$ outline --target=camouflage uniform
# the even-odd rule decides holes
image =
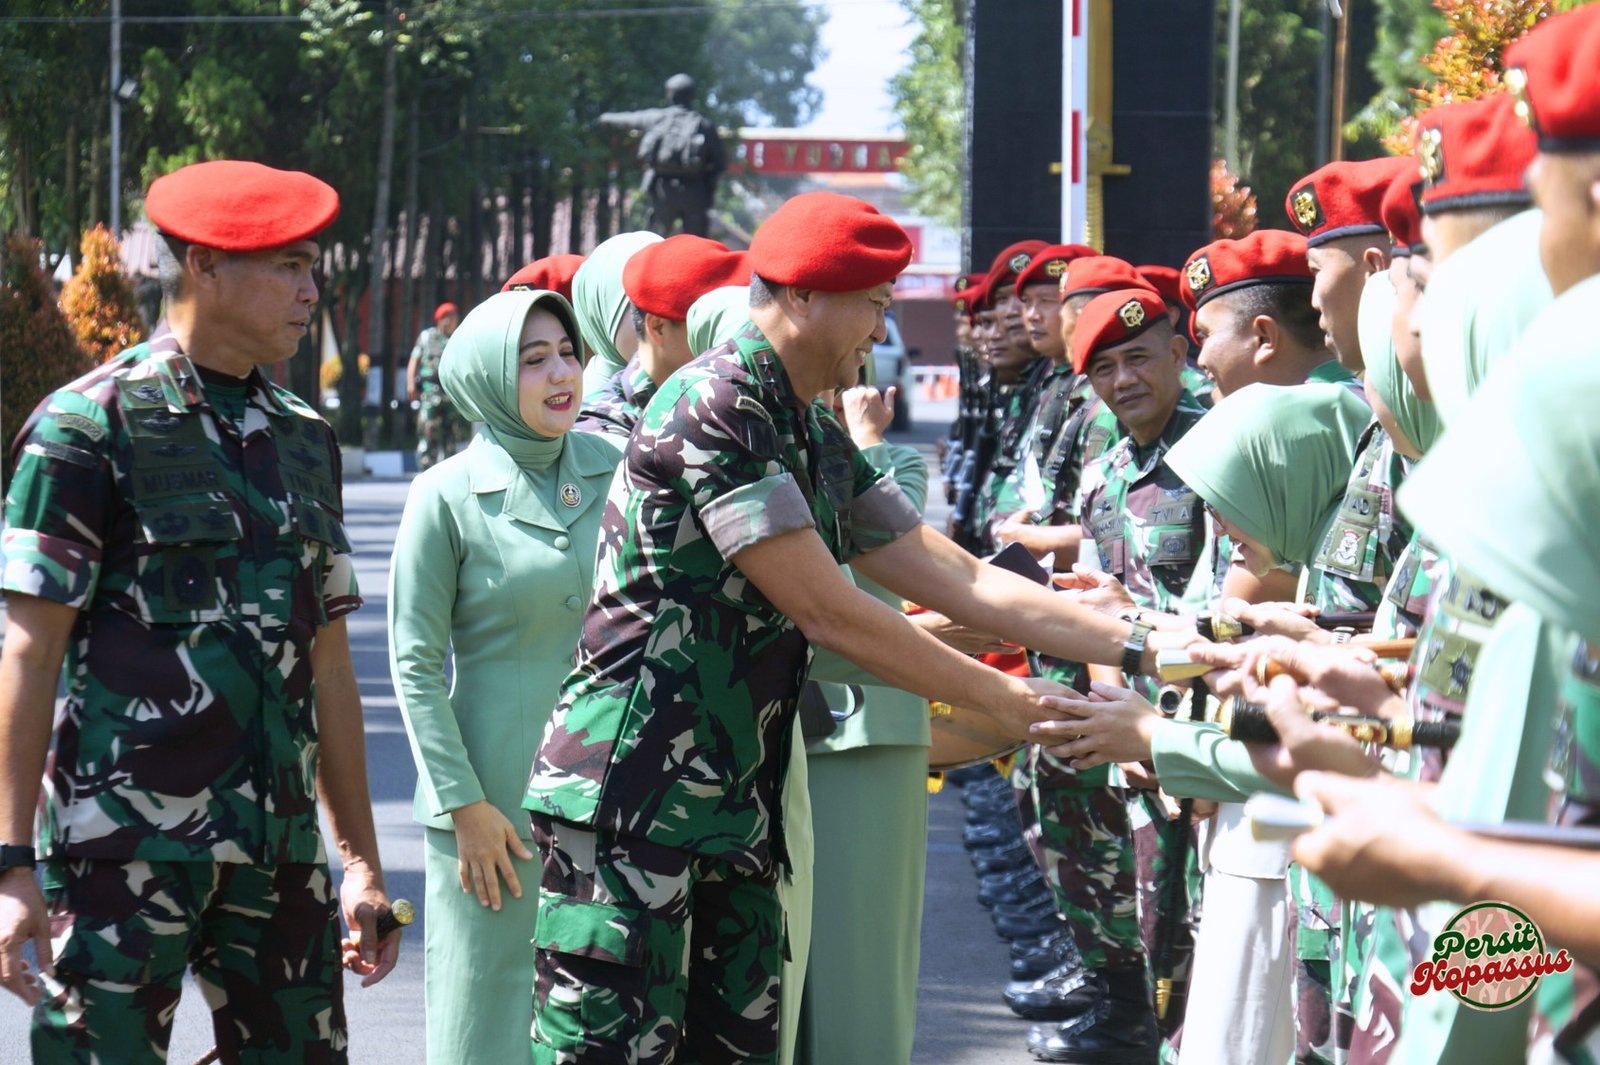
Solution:
[[[1459,719],[1463,711],[1477,655],[1506,608],[1505,602],[1447,558],[1427,550],[1423,545],[1406,593],[1407,610],[1414,610],[1419,600],[1427,601],[1410,664],[1417,670],[1407,692],[1408,710],[1416,720]],[[1432,937],[1413,911],[1377,907],[1370,916],[1371,935],[1352,945],[1350,963],[1358,967],[1353,999],[1354,1029],[1350,1050],[1354,1059],[1379,1065],[1390,1058],[1400,1026],[1412,968],[1431,954]],[[1439,780],[1446,761],[1446,751],[1425,751],[1396,770],[1404,776],[1431,782]],[[1397,570],[1388,597],[1398,598],[1397,585],[1411,565],[1408,557]]]
[[[1110,766],[1078,773],[1035,748],[1035,792],[1050,883],[1087,966],[1112,969],[1142,967],[1157,920],[1157,856],[1169,822],[1154,794],[1129,794],[1111,783]],[[1166,450],[1204,415],[1204,409],[1185,391],[1157,442],[1145,447],[1126,436],[1084,470],[1075,507],[1086,535],[1094,539],[1104,569],[1124,582],[1142,607],[1174,612],[1200,561],[1204,537],[1204,511],[1198,498],[1161,462]],[[1081,687],[1084,667],[1080,664],[1037,655],[1037,668],[1042,676]],[[1145,840],[1135,841],[1135,820],[1146,827]],[[1180,935],[1178,958],[1184,957],[1189,937]],[[1181,998],[1168,1017],[1182,1018]]]
[[[745,548],[790,531],[813,527],[839,563],[894,540],[921,520],[904,496],[862,457],[837,422],[794,394],[783,364],[753,325],[690,364],[659,390],[631,438],[602,520],[594,599],[587,614],[575,661],[537,756],[524,805],[533,812],[547,867],[536,934],[535,1062],[570,1062],[601,1051],[639,1061],[726,1059],[775,1061],[779,966],[784,948],[774,891],[775,870],[787,861],[779,809],[794,717],[812,653],[803,633],[775,609],[728,559]],[[661,878],[661,892],[624,889],[638,869]]]
[[[993,531],[995,523],[1007,513],[1000,508],[1003,491],[1010,478],[1023,464],[1029,445],[1027,431],[1051,367],[1050,360],[1038,358],[1025,369],[1021,381],[1010,391],[1000,412],[1000,427],[994,456],[978,491],[975,526],[979,531],[981,545],[986,552],[994,549]]]
[[[419,397],[417,454],[420,469],[426,469],[459,450],[468,439],[470,427],[451,404],[439,381],[438,367],[448,339],[437,327],[429,327],[420,334],[410,358],[418,360],[416,380]]]
[[[1385,586],[1412,536],[1409,524],[1396,511],[1393,494],[1405,476],[1404,459],[1395,450],[1391,439],[1375,419],[1357,443],[1357,456],[1337,518],[1328,531],[1312,563],[1317,569],[1360,583]]]
[[[1053,468],[1050,462],[1055,441],[1067,423],[1069,410],[1080,378],[1067,363],[1052,366],[1042,381],[1035,403],[1021,434],[1019,463],[1009,473],[998,488],[994,508],[995,516],[1002,517],[1026,509],[1038,512],[1053,495],[1055,479],[1066,456],[1058,453]],[[1039,493],[1042,498],[1030,499],[1030,493]]]
[[[575,428],[581,431],[600,432],[624,440],[630,435],[657,389],[655,382],[642,367],[636,355],[627,365],[591,396],[585,398]]]
[[[1366,948],[1351,936],[1352,914],[1324,883],[1295,863],[1289,868],[1288,887],[1295,911],[1293,942],[1296,960],[1296,1061],[1313,1065],[1341,1060],[1350,1047],[1354,1025],[1350,989],[1359,952]],[[1318,606],[1322,612],[1362,612],[1374,609],[1384,594],[1380,587],[1358,577],[1312,566],[1302,571],[1301,598]],[[1346,515],[1347,497],[1331,529],[1338,530]],[[1361,919],[1371,928],[1370,913]]]
[[[1556,791],[1551,820],[1560,825],[1593,827],[1600,824],[1600,646],[1580,643],[1574,659],[1572,675],[1567,681],[1546,777]],[[1600,971],[1580,962],[1565,973],[1554,973],[1542,978],[1537,989],[1531,1059],[1567,1062],[1571,1065],[1600,1065]]]
[[[1075,937],[1076,941],[1100,943],[1104,949],[1091,952],[1086,963],[1092,966],[1104,956],[1105,964],[1129,962],[1115,950],[1127,937],[1108,930],[1089,931],[1086,922],[1103,922],[1121,930],[1137,918],[1132,913],[1118,913],[1114,905],[1104,912],[1061,908],[1062,884],[1075,882],[1077,861],[1063,861],[1063,854],[1075,853],[1064,833],[1077,833],[1076,837],[1110,841],[1114,836],[1104,828],[1107,821],[1118,824],[1125,816],[1115,795],[1106,791],[1106,769],[1089,770],[1087,787],[1079,784],[1080,774],[1038,746],[1031,744],[1012,766],[1011,783],[1032,855],[1057,897],[1059,907],[1085,935]],[[1052,485],[1050,502],[1034,519],[1042,525],[1078,525],[1078,490],[1084,470],[1120,439],[1121,429],[1110,409],[1098,398],[1083,375],[1074,375],[1060,421],[1047,451],[1043,471]],[[1055,678],[1086,691],[1087,673],[1075,663],[1057,662]],[[1045,824],[1050,824],[1060,842],[1047,851],[1042,840]],[[1040,657],[1029,654],[1033,674],[1046,675]],[[1117,857],[1108,853],[1099,868],[1116,868]],[[1101,795],[1109,795],[1119,809],[1113,809]]]
[[[36,1055],[83,1053],[105,1031],[141,1031],[150,1056],[166,1043],[185,956],[193,959],[214,1007],[264,980],[251,953],[230,948],[253,937],[293,945],[302,974],[278,989],[283,998],[235,1010],[232,1033],[301,1060],[335,1060],[345,1045],[333,903],[319,830],[315,789],[317,745],[310,652],[317,629],[360,606],[342,520],[338,448],[328,425],[291,394],[253,374],[244,382],[195,368],[168,333],[52,394],[21,448],[6,504],[3,587],[80,610],[66,658],[67,697],[55,728],[39,834],[61,962],[35,1017]],[[253,934],[237,923],[241,908],[265,915]],[[142,923],[158,907],[178,916],[157,930]]]

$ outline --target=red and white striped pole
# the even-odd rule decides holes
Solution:
[[[1090,0],[1063,0],[1062,126],[1061,243],[1085,243],[1089,234],[1087,201],[1088,179],[1086,130],[1089,114],[1089,58],[1088,53]]]

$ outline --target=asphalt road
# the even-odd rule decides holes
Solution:
[[[959,789],[949,788],[930,799],[929,853],[914,1064],[919,1065],[1000,1065],[1032,1061],[1022,1045],[1027,1024],[1013,1017],[998,998],[1006,972],[1006,949],[975,900],[976,882],[960,841],[963,814]],[[370,784],[390,894],[422,900],[421,829],[411,821],[410,802],[416,776],[389,675],[385,626],[388,568],[394,532],[409,484],[408,480],[357,480],[345,486],[347,522],[366,605],[349,619],[352,647],[365,708]],[[418,923],[408,932],[399,967],[382,983],[365,991],[348,979],[346,1002],[351,1035],[351,1061],[357,1065],[420,1065],[424,1061],[421,932],[427,916],[419,909]],[[176,1016],[169,1060],[182,1065],[195,1061],[212,1043],[209,1021],[197,988],[190,983]],[[8,996],[0,1004],[0,1063],[27,1062],[27,1009]],[[903,439],[926,446],[949,421],[955,410],[952,401],[916,403],[917,422]],[[943,526],[942,485],[934,483],[927,519],[937,527]],[[839,1062],[832,1065],[889,1065],[875,1062]]]

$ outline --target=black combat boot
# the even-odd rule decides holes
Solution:
[[[1085,967],[1074,949],[1071,958],[1044,976],[1031,981],[1018,981],[1007,986],[1002,994],[1009,1008],[1019,1017],[1034,1020],[1068,1021],[1080,1017],[1107,995],[1107,989],[1099,974]]]
[[[1019,838],[996,847],[971,850],[969,854],[975,870],[980,876],[1011,870],[1035,863],[1032,854],[1024,842]]]
[[[1037,1059],[1069,1065],[1159,1065],[1161,1035],[1151,1002],[1148,978],[1142,966],[1138,968],[1108,970],[1102,973],[1108,993],[1078,1018],[1055,1025],[1036,1025],[1028,1032],[1028,1048]]]
[[[1030,982],[1050,972],[1077,955],[1067,933],[1060,931],[1036,940],[1012,941],[1010,968],[1013,980]]]
[[[1024,867],[992,879],[988,877],[982,878],[977,896],[980,904],[988,909],[998,905],[1014,906],[1031,903],[1042,897],[1050,898],[1050,888],[1035,867]]]

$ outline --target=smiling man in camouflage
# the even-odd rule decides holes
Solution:
[[[778,971],[787,944],[774,879],[786,860],[780,793],[797,701],[815,643],[836,650],[897,687],[986,709],[1021,739],[1053,685],[990,671],[916,630],[896,611],[848,584],[838,566],[845,561],[882,585],[975,628],[1093,661],[1150,666],[1150,653],[1124,647],[1131,627],[976,560],[925,526],[899,491],[864,460],[841,427],[810,401],[868,356],[911,246],[902,229],[862,201],[827,192],[792,198],[761,227],[750,247],[752,326],[675,374],[655,396],[631,439],[603,517],[596,586],[576,658],[537,757],[526,801],[545,865],[536,933],[534,1062],[777,1061]]]

